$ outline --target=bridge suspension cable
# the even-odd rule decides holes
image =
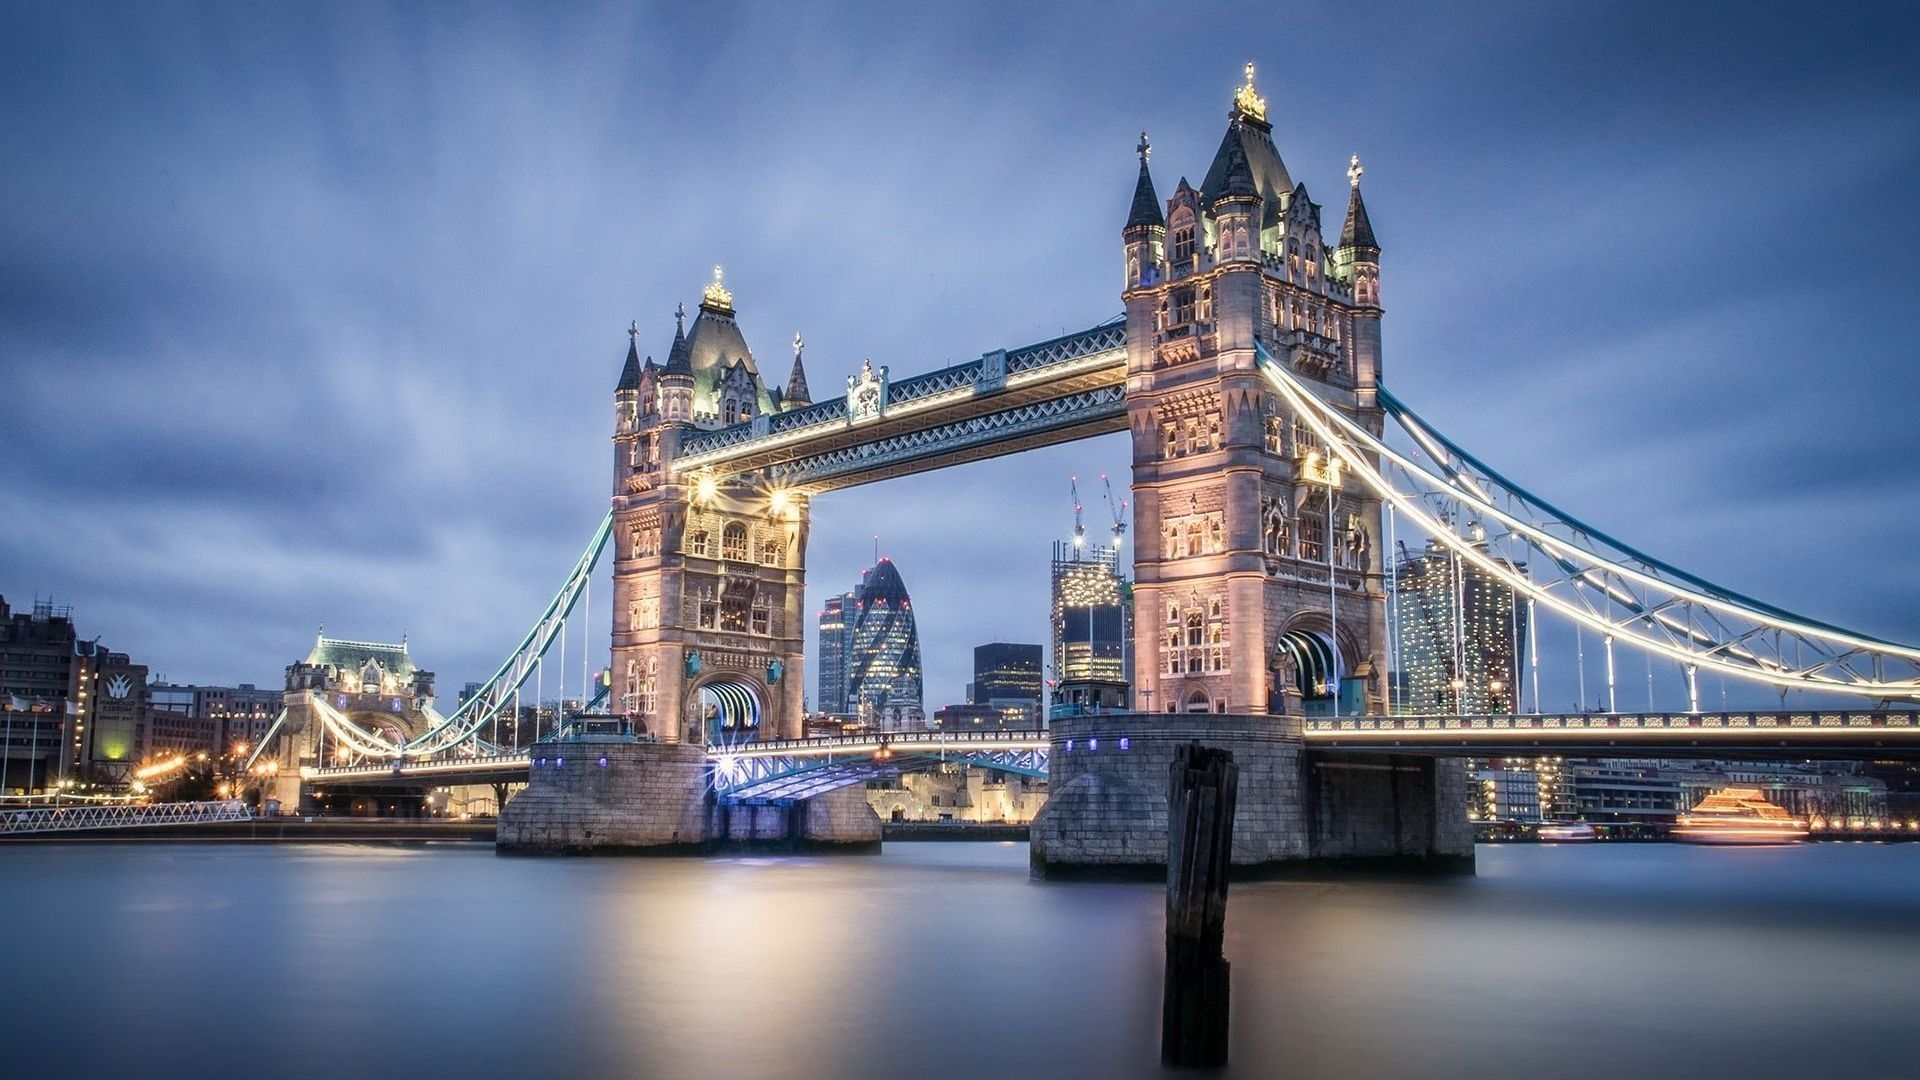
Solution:
[[[1448,440],[1384,390],[1379,393],[1383,408],[1434,463],[1438,473],[1400,452],[1307,389],[1262,346],[1258,348],[1263,372],[1296,412],[1358,478],[1398,514],[1428,533],[1452,554],[1508,586],[1540,608],[1552,610],[1601,635],[1607,651],[1609,696],[1614,690],[1613,643],[1674,659],[1695,672],[1705,669],[1786,689],[1822,690],[1878,698],[1920,697],[1920,651],[1812,620],[1744,596],[1659,561],[1568,515],[1504,477]],[[1526,554],[1530,567],[1493,553],[1508,544]]]
[[[542,667],[541,660],[560,635],[573,608],[580,601],[612,532],[613,516],[609,508],[566,580],[510,655],[491,676],[451,714],[405,746],[409,757],[443,753],[459,748],[482,744],[479,748],[492,750],[478,736],[480,731],[514,700],[517,690]]]

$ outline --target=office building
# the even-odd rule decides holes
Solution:
[[[1394,633],[1398,660],[1395,711],[1420,715],[1474,715],[1518,712],[1527,634],[1527,610],[1512,588],[1432,542],[1417,556],[1403,554],[1397,566]]]

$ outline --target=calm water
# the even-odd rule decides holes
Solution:
[[[1156,1075],[1162,892],[1154,886],[1030,882],[1024,845],[895,844],[876,857],[546,860],[497,858],[487,849],[179,845],[0,847],[0,1076],[438,1077],[1123,1077]],[[1920,845],[1828,845],[1722,851],[1671,846],[1481,847],[1478,878],[1451,881],[1235,884],[1229,919],[1235,1076],[1700,1077],[1916,1076],[1920,1068]]]

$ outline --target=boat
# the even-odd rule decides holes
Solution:
[[[1730,787],[1709,795],[1689,812],[1680,816],[1672,832],[1674,839],[1690,843],[1742,845],[1797,843],[1808,835],[1807,823],[1791,815],[1787,810],[1768,801],[1759,788]]]
[[[1591,824],[1581,821],[1551,821],[1541,823],[1536,830],[1536,837],[1539,842],[1562,843],[1584,843],[1593,842],[1598,839],[1597,829]]]

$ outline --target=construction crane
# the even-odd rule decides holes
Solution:
[[[1105,491],[1105,498],[1112,517],[1113,546],[1117,552],[1122,545],[1127,525],[1125,518],[1127,503],[1123,500],[1115,502],[1110,482],[1107,475],[1103,473],[1101,478]]]
[[[1075,550],[1084,547],[1085,532],[1082,520],[1082,504],[1077,491],[1077,476],[1070,476],[1070,490],[1073,506],[1075,523],[1072,541]]]

